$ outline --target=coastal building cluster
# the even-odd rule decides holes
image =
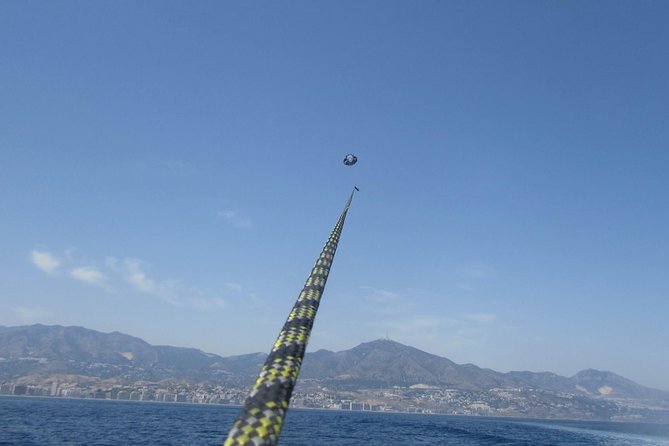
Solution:
[[[63,382],[53,381],[50,385],[38,384],[25,384],[5,383],[0,386],[0,395],[29,396],[45,396],[71,398],[84,398],[114,400],[207,404],[223,404],[238,405],[242,403],[249,389],[226,388],[219,385],[202,385],[151,383],[136,383],[132,385],[113,385],[106,387],[99,384],[93,385],[80,382]]]
[[[518,388],[496,388],[485,391],[473,391],[432,387],[420,384],[408,387],[399,387],[352,390],[332,389],[313,383],[295,390],[290,407],[302,408],[357,411],[390,412],[495,416],[529,416],[545,418],[567,418],[635,420],[640,418],[640,414],[621,402],[615,402],[583,398],[570,394]],[[7,382],[0,385],[0,395],[35,396],[177,403],[242,405],[248,393],[249,387],[232,387],[210,384],[166,381],[162,382],[137,382],[130,385],[114,384],[73,379],[39,383]]]
[[[100,382],[94,383],[74,380],[35,384],[3,383],[0,387],[0,395],[29,396],[48,396],[52,397],[181,403],[241,405],[248,394],[249,387],[227,387],[219,385],[180,383],[171,382],[165,383],[138,382],[131,385],[116,385],[104,386]],[[455,409],[450,413],[475,414],[490,414],[492,411],[487,403],[471,398],[462,392],[428,388],[404,388],[378,389],[355,391],[335,391],[316,386],[316,388],[295,392],[291,401],[291,407],[302,408],[360,411],[380,411],[430,413],[444,413],[443,404],[447,400]]]

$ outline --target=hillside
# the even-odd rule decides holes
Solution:
[[[190,348],[151,345],[141,339],[117,332],[104,333],[80,327],[47,326],[39,325],[0,328],[0,380],[9,381],[28,376],[43,380],[56,375],[76,375],[130,382],[141,380],[154,381],[173,379],[200,382],[204,381],[228,385],[251,385],[266,356],[261,353],[224,357]],[[663,405],[669,404],[669,392],[647,388],[613,373],[590,369],[582,371],[571,377],[564,377],[548,372],[516,372],[502,373],[468,364],[460,365],[448,359],[389,340],[378,340],[360,344],[352,349],[336,352],[321,350],[306,355],[300,376],[300,380],[314,380],[338,389],[378,388],[395,386],[404,387],[419,385],[479,392],[497,388],[516,388],[568,393],[596,399],[629,399],[654,402]]]

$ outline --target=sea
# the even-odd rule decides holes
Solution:
[[[553,445],[587,446],[596,445],[627,446],[636,445],[669,445],[669,425],[634,423],[532,420],[392,413],[289,409],[279,443],[283,445],[450,445],[467,446],[490,445],[521,445],[534,446]],[[206,405],[26,397],[0,397],[0,445],[97,445],[101,446],[124,445],[221,445],[238,412],[238,407]]]

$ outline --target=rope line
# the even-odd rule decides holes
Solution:
[[[272,348],[248,397],[223,446],[269,446],[277,443],[292,393],[296,382],[323,291],[327,280],[348,211],[355,192],[355,188],[349,197],[344,209],[328,239]]]

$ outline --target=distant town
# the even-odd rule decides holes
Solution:
[[[478,416],[527,417],[530,413],[533,417],[575,419],[601,419],[617,421],[646,421],[667,422],[666,412],[658,412],[656,417],[652,417],[653,412],[646,410],[630,401],[598,401],[560,392],[515,388],[495,388],[485,392],[438,388],[420,384],[403,388],[398,386],[350,391],[332,390],[311,381],[299,387],[292,397],[291,407],[300,408],[357,411],[421,413]],[[6,382],[0,386],[0,395],[109,400],[172,403],[242,405],[249,391],[249,387],[227,387],[222,385],[169,382],[154,383],[138,382],[132,385],[105,385],[100,382],[91,383],[89,378],[80,380],[74,379],[38,384],[21,384]]]
[[[470,364],[460,365],[449,360],[388,339],[382,339],[363,343],[349,350],[334,352],[323,350],[307,354],[291,402],[291,407],[346,411],[392,412],[478,416],[621,421],[669,422],[669,392],[645,387],[612,372],[586,369],[569,378],[548,372],[497,372]],[[103,333],[79,327],[33,325],[16,327],[0,327],[0,395],[170,403],[242,405],[266,357],[263,353],[224,357],[188,348],[150,345],[140,339],[119,333]]]

